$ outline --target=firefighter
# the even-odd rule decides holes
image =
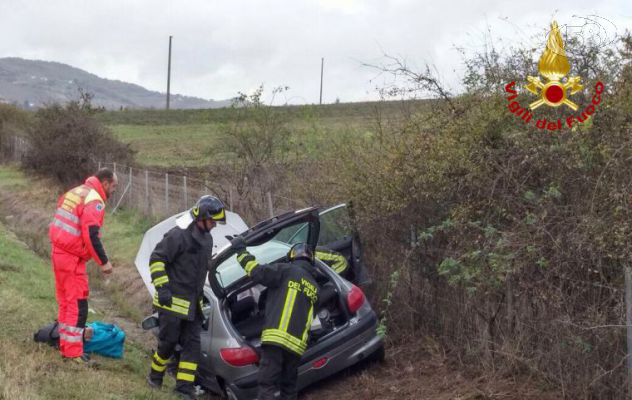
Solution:
[[[262,284],[268,288],[265,315],[265,322],[261,337],[262,353],[258,376],[258,400],[269,400],[275,398],[275,393],[280,389],[282,399],[297,399],[296,383],[301,356],[306,350],[315,306],[318,302],[319,288],[314,275],[314,254],[308,244],[296,243],[287,254],[288,263],[261,264],[246,250],[243,238],[238,236],[230,242],[238,253],[237,260],[254,282]]]
[[[49,236],[52,248],[51,255],[55,277],[56,295],[58,306],[59,346],[62,357],[78,362],[88,363],[89,357],[83,351],[83,336],[87,318],[89,289],[86,267],[86,262],[92,258],[100,267],[103,274],[112,273],[112,267],[100,239],[106,201],[114,192],[118,184],[117,176],[111,170],[103,168],[99,170],[95,175],[87,178],[84,184],[74,188],[60,197],[55,214],[49,228]]]
[[[161,388],[165,371],[178,343],[182,346],[176,377],[175,393],[186,399],[194,398],[194,383],[200,349],[200,333],[203,320],[202,309],[203,288],[207,272],[207,261],[214,245],[210,231],[219,223],[225,223],[226,219],[224,204],[214,196],[203,196],[189,212],[177,220],[177,226],[171,229],[156,246],[150,257],[150,267],[151,277],[155,290],[153,304],[159,314],[159,326],[158,347],[153,355],[148,382],[151,387]]]

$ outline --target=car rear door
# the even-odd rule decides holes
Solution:
[[[370,280],[363,261],[361,243],[359,235],[351,216],[351,207],[343,203],[320,212],[319,217],[320,226],[319,235],[317,246],[326,248],[343,254],[349,263],[351,271],[346,276],[350,281],[359,286],[369,284]]]

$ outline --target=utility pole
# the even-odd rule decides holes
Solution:
[[[321,58],[321,70],[320,89],[320,97],[319,104],[322,105],[322,98],[323,82],[323,78],[324,62],[324,58],[325,57]]]
[[[168,63],[168,67],[167,86],[166,109],[169,110],[170,108],[170,83],[171,67],[171,63],[172,41],[172,37],[170,34],[169,38],[169,42]]]

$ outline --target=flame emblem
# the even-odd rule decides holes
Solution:
[[[564,48],[564,44],[556,20],[551,23],[551,30],[549,34],[546,47],[539,61],[539,73],[549,80],[544,84],[539,77],[527,76],[529,83],[525,88],[534,94],[542,97],[531,103],[528,107],[533,110],[544,104],[553,107],[558,107],[564,104],[571,108],[574,112],[578,109],[578,105],[572,101],[568,99],[568,94],[574,94],[583,89],[583,85],[580,84],[581,78],[578,76],[568,78],[564,84],[561,80],[570,72],[570,65]]]

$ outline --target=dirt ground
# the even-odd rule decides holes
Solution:
[[[540,388],[537,383],[523,377],[482,376],[468,373],[443,354],[431,340],[412,340],[408,344],[387,347],[385,362],[366,362],[316,384],[302,392],[299,398],[303,400],[414,399],[453,400],[466,400],[501,399],[505,400],[532,399],[544,400],[561,398],[558,394],[548,392]],[[45,251],[41,238],[46,233],[51,211],[41,207],[46,194],[42,192],[30,198],[14,192],[10,193],[0,190],[0,217],[38,253]],[[139,327],[140,321],[132,321],[123,317],[109,297],[106,290],[91,289],[90,307],[104,316],[105,320],[115,323],[122,327],[132,341],[139,344],[149,352],[155,345],[155,340],[150,333],[144,331]],[[120,272],[126,271],[124,280],[112,279],[105,285],[120,285],[131,295],[137,295],[142,283],[130,260],[129,265],[120,266]],[[218,399],[214,396],[206,396],[207,399]]]

